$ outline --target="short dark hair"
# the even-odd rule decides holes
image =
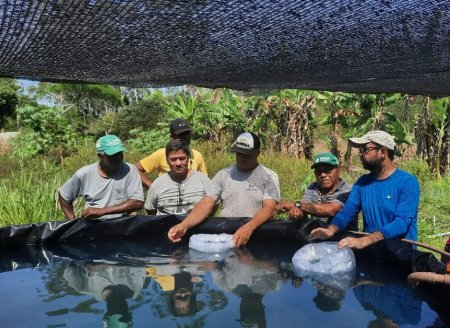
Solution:
[[[392,150],[388,148],[387,151],[388,149],[388,158],[392,161],[394,160],[395,152],[397,151],[393,150]]]
[[[167,144],[165,148],[165,153],[166,157],[168,156],[170,152],[181,150],[185,153],[188,158],[191,158],[189,146],[184,142],[182,140],[176,139],[171,139]]]
[[[396,151],[396,147],[393,149],[388,148],[385,146],[381,145],[377,143],[374,143],[380,148],[385,147],[387,150],[388,157],[392,162],[394,159],[394,158]]]

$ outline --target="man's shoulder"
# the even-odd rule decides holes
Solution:
[[[401,177],[408,179],[412,179],[417,180],[417,177],[414,175],[406,171],[399,168],[396,169],[396,174]]]
[[[91,174],[92,172],[96,172],[98,167],[98,163],[91,163],[93,164],[89,164],[78,169],[75,174],[80,175],[78,176],[83,176],[87,174]]]
[[[193,154],[194,158],[203,158],[203,155],[199,151],[195,149],[191,149],[191,150]]]
[[[259,168],[261,169],[272,177],[278,177],[278,174],[274,171],[267,167],[261,164],[257,167],[257,169]]]
[[[192,173],[191,178],[194,178],[196,180],[210,180],[208,176],[202,172],[193,170]]]
[[[343,179],[340,179],[340,180],[339,184],[338,189],[342,191],[350,191],[352,189],[353,185],[354,184],[348,183]]]
[[[236,166],[235,164],[232,164],[218,171],[216,174],[217,175],[221,174],[221,175],[225,174],[226,175],[230,175],[233,170]]]
[[[419,182],[416,176],[408,172],[401,169],[397,168],[395,173],[394,171],[394,176],[397,181],[396,184],[403,188],[409,188],[418,189],[419,187]]]
[[[159,176],[155,179],[150,187],[151,188],[157,188],[161,186],[161,185],[165,185],[170,183],[173,181],[168,173],[162,174],[164,175]]]
[[[158,149],[153,152],[147,156],[143,159],[141,160],[144,160],[148,158],[163,157],[165,158],[165,148],[161,148],[159,149]]]
[[[128,167],[130,170],[130,171],[134,173],[135,170],[137,173],[137,169],[135,165],[127,162],[124,162],[125,167],[128,166]]]

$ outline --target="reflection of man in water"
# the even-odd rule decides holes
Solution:
[[[194,314],[201,309],[202,305],[201,303],[197,303],[196,297],[196,293],[193,289],[193,279],[192,275],[188,272],[181,272],[173,275],[175,283],[174,289],[170,296],[169,305],[171,313],[175,316],[190,316]]]
[[[183,316],[191,316],[198,312],[205,305],[201,302],[197,301],[197,293],[193,290],[195,282],[200,282],[203,280],[201,276],[205,271],[203,262],[183,261],[172,259],[166,259],[165,262],[159,263],[153,259],[148,262],[153,262],[151,266],[146,267],[147,276],[153,278],[158,284],[168,297],[168,302],[169,310],[171,314],[178,317]]]
[[[65,268],[63,275],[69,286],[73,288],[79,293],[92,295],[98,301],[105,301],[107,309],[103,319],[106,327],[128,327],[131,323],[131,316],[126,299],[132,299],[137,297],[143,287],[145,279],[145,272],[144,268],[138,267],[133,267],[100,263],[92,263],[76,262]]]
[[[341,302],[345,295],[345,291],[344,290],[327,285],[320,282],[314,282],[313,284],[317,291],[317,295],[313,298],[314,304],[315,302],[316,307],[324,312],[338,311],[341,306]]]
[[[213,271],[212,276],[217,287],[223,290],[232,292],[241,298],[240,309],[240,322],[242,326],[247,327],[253,326],[258,327],[266,327],[265,310],[262,301],[264,295],[272,291],[280,289],[281,281],[278,272],[278,264],[272,261],[259,260],[253,257],[251,253],[245,249],[236,249],[234,258],[228,258],[223,261],[223,266],[222,270]]]
[[[360,262],[357,268],[363,272],[357,275],[364,278],[353,289],[354,295],[365,309],[374,313],[376,319],[370,322],[368,327],[387,327],[391,328],[406,325],[404,324],[417,325],[421,318],[421,310],[422,302],[414,297],[413,290],[407,286],[403,275],[394,268],[385,266],[375,266],[369,263]]]
[[[133,292],[128,286],[122,285],[112,285],[105,288],[102,293],[103,298],[105,301],[107,306],[107,310],[103,318],[106,327],[127,327],[131,326],[132,322],[132,316],[129,310],[128,305],[126,299],[133,297]]]

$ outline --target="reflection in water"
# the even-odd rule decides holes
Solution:
[[[331,286],[324,284],[319,281],[317,281],[312,284],[317,290],[317,295],[312,299],[318,309],[324,312],[337,311],[341,308],[341,302],[345,296],[345,291],[339,288]]]
[[[243,327],[266,327],[265,308],[262,302],[263,296],[270,292],[279,290],[281,282],[278,272],[278,264],[275,260],[270,261],[258,260],[247,249],[236,249],[234,257],[225,259],[222,264],[221,270],[214,271],[212,274],[215,284],[221,289],[225,291],[230,291],[241,298],[240,307],[240,317],[239,321]]]
[[[54,256],[55,262],[39,268],[0,273],[0,281],[2,312],[0,323],[2,327],[29,327],[28,317],[22,315],[24,307],[30,311],[34,326],[101,327],[103,323],[107,327],[236,327],[314,327],[318,322],[331,327],[394,327],[406,325],[420,327],[445,327],[435,313],[419,299],[415,299],[412,291],[405,283],[405,275],[399,275],[395,269],[371,263],[359,263],[354,277],[330,277],[318,276],[296,277],[291,261],[292,255],[280,251],[274,252],[265,246],[237,249],[225,254],[202,254],[183,247],[164,248],[152,246],[140,247],[123,247],[128,253],[117,251],[103,260],[80,254],[77,260]]]
[[[97,263],[90,262],[86,263],[82,262],[73,262],[64,269],[63,277],[67,281],[68,285],[78,292],[84,294],[90,294],[98,301],[106,301],[106,312],[103,318],[106,327],[127,327],[131,325],[132,321],[132,315],[128,308],[127,299],[132,299],[137,297],[144,285],[146,273],[143,267],[134,267],[117,264]]]
[[[422,302],[414,297],[413,292],[407,285],[403,276],[399,275],[397,271],[391,267],[374,266],[367,263],[363,263],[359,266],[358,275],[358,283],[353,289],[354,294],[363,307],[368,311],[372,311],[377,318],[369,322],[368,327],[372,328],[379,327],[387,327],[392,328],[407,324],[414,325],[418,324],[421,320]]]

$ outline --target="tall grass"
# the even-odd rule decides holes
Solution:
[[[25,162],[10,161],[5,155],[0,155],[0,163],[10,169],[10,174],[3,166],[0,183],[0,225],[3,226],[64,219],[57,200],[57,192],[63,182],[82,166],[97,161],[92,143],[87,143],[80,146],[76,153],[65,159],[64,163],[54,164],[43,158],[38,158]],[[418,177],[421,188],[421,199],[419,209],[419,240],[435,246],[442,248],[447,237],[433,237],[433,235],[450,231],[450,182],[449,178],[437,181],[433,179],[425,163],[417,158],[400,164],[402,168],[412,173]],[[315,179],[308,161],[294,158],[281,154],[263,150],[259,158],[261,163],[278,173],[281,187],[281,197],[285,200],[295,200],[300,198],[308,185]],[[204,155],[210,178],[214,175],[217,171],[235,162],[234,154],[228,151],[230,146],[224,144],[199,142],[193,146]],[[348,182],[353,183],[364,171],[358,161],[354,161],[351,170],[343,175]],[[127,161],[133,163],[150,154],[141,154],[132,151],[124,153]],[[81,210],[84,202],[80,201],[76,205],[77,212]]]
[[[58,205],[57,191],[60,184],[60,177],[58,175],[50,179],[42,179],[34,172],[19,171],[11,174],[11,176],[0,181],[0,199],[2,200],[0,204],[0,226],[12,225],[46,221],[62,220],[63,217]]]

